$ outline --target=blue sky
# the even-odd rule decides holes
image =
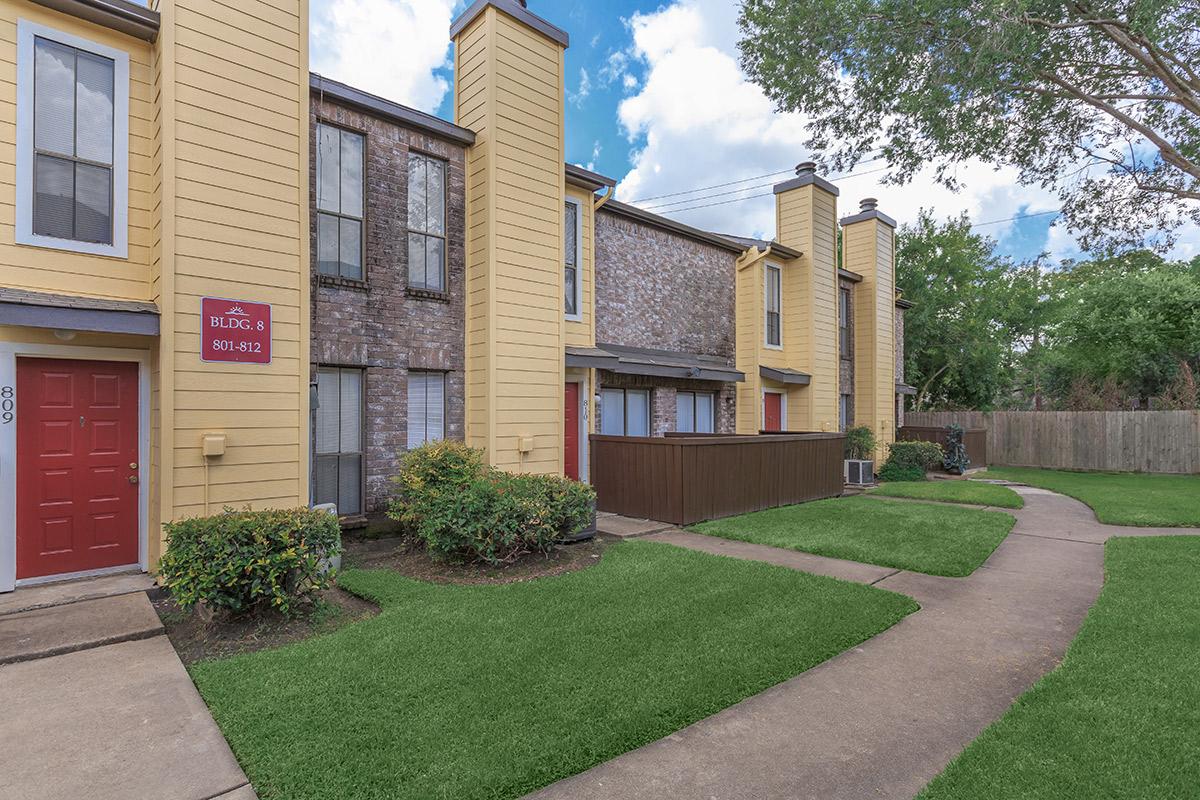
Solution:
[[[618,199],[629,201],[672,195],[643,205],[684,222],[720,232],[772,236],[773,204],[768,184],[785,178],[784,172],[806,158],[803,118],[775,112],[760,90],[746,80],[738,65],[735,0],[607,0],[600,2],[529,0],[529,9],[568,31],[572,43],[566,54],[567,159],[618,179]],[[402,103],[452,119],[452,52],[445,37],[450,20],[466,6],[463,0],[312,0],[312,62],[315,70]],[[905,188],[878,184],[882,163],[862,164],[851,177],[831,176],[841,189],[839,213],[853,213],[863,196],[879,197],[881,209],[903,222],[914,219],[921,207],[932,208],[939,218],[965,213],[979,223],[1031,214],[1040,215],[977,228],[995,239],[1000,252],[1024,260],[1049,250],[1056,258],[1079,255],[1070,234],[1051,224],[1059,201],[1044,189],[1017,186],[1014,171],[983,164],[965,164],[958,172],[965,189],[953,194],[923,175]],[[735,186],[676,194],[738,180]]]

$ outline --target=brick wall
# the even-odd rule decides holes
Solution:
[[[595,217],[596,342],[600,343],[720,356],[732,367],[735,363],[735,253],[644,224],[602,208]],[[652,430],[655,436],[676,429],[676,391],[717,392],[717,432],[735,432],[735,383],[620,375],[602,370],[599,374],[600,387],[651,388]]]
[[[463,439],[464,285],[464,149],[457,145],[333,103],[314,93],[310,107],[311,165],[312,335],[311,358],[314,368],[325,365],[366,369],[366,408],[364,422],[366,489],[363,504],[368,515],[380,514],[386,507],[399,457],[407,445],[407,379],[410,368],[446,372],[446,436]],[[317,276],[316,126],[318,119],[366,134],[365,282]],[[407,160],[410,147],[447,160],[447,291],[443,294],[407,291]]]
[[[848,308],[849,350],[845,353],[840,352],[840,340],[839,344],[839,393],[843,395],[849,395],[849,410],[847,422],[847,427],[854,427],[854,379],[855,373],[853,356],[854,352],[854,300],[855,282],[839,277],[839,290],[849,290],[851,294],[851,301]]]
[[[897,307],[895,311],[894,321],[895,339],[895,364],[896,384],[905,384],[904,369],[905,354],[904,345],[905,322],[904,320],[905,310]],[[897,395],[896,428],[902,427],[904,423],[905,395]]]

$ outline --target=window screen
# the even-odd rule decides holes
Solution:
[[[604,388],[601,394],[601,433],[605,435],[642,436],[650,436],[650,391],[646,390]]]
[[[113,162],[115,65],[113,60],[36,36],[34,40],[34,134],[32,232],[37,235],[110,245],[113,241]]]
[[[579,256],[580,244],[578,240],[580,205],[568,201],[565,205],[564,228],[564,241],[565,245],[564,264],[564,278],[565,314],[572,316],[580,314],[579,303]]]
[[[359,280],[364,278],[363,261],[364,158],[365,141],[363,135],[319,123],[317,134],[318,273]]]
[[[676,430],[680,432],[711,433],[715,431],[715,394],[707,392],[678,391],[677,396],[677,419]]]
[[[320,368],[317,375],[318,391],[318,407],[315,414],[314,440],[316,452],[314,503],[336,503],[340,515],[358,514],[362,512],[363,459],[363,371],[355,369]]]
[[[445,374],[440,372],[409,371],[408,380],[408,428],[407,441],[409,450],[427,442],[444,439],[445,397]]]
[[[445,161],[410,151],[408,165],[408,226],[409,286],[413,288],[440,291],[445,291],[446,230],[446,166]]]
[[[765,274],[766,285],[765,290],[765,318],[766,344],[772,346],[781,346],[781,271],[778,266],[767,264]]]

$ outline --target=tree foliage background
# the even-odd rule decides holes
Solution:
[[[1137,408],[1198,408],[1196,377],[1200,374],[1200,256],[1189,262],[1172,262],[1148,250],[1136,250],[1117,256],[1050,264],[1045,258],[1021,264],[995,254],[992,240],[973,232],[966,217],[938,221],[923,210],[917,222],[898,231],[896,262],[898,287],[916,306],[905,313],[906,381],[919,390],[913,404],[919,410],[1012,408],[1019,409],[1115,410]]]

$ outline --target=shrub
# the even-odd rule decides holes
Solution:
[[[962,474],[969,468],[970,462],[966,449],[964,439],[964,430],[959,424],[950,424],[947,429],[947,446],[943,466],[946,471],[952,474]]]
[[[299,601],[329,586],[330,577],[326,569],[327,560],[341,553],[340,528],[337,518],[327,512],[300,508],[257,511],[235,511],[227,507],[224,512],[213,516],[187,519],[166,524],[167,548],[159,563],[159,575],[181,607],[191,609],[200,601],[213,610],[237,615],[270,607],[290,615]]]
[[[494,565],[509,563],[529,552],[549,552],[557,541],[582,529],[590,522],[595,496],[592,488],[572,480],[550,475],[512,474],[484,465],[481,452],[461,444],[435,443],[410,451],[402,461],[400,473],[395,480],[400,490],[390,509],[389,516],[407,524],[433,555],[441,558],[481,561]]]
[[[888,461],[880,469],[878,473],[879,480],[886,482],[919,481],[927,480],[925,470],[919,467],[909,465],[904,466]]]
[[[846,448],[848,459],[867,460],[872,458],[876,448],[876,439],[872,429],[868,426],[858,426],[847,430]]]

